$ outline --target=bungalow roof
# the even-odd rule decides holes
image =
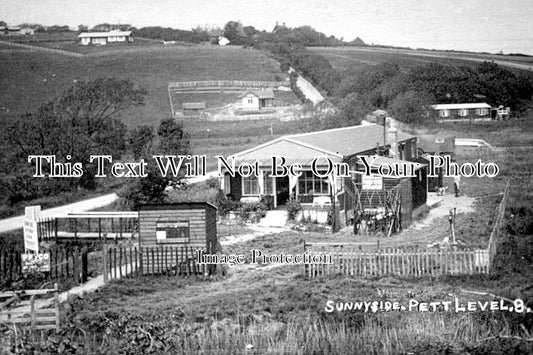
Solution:
[[[378,125],[372,124],[373,125],[347,127],[307,133],[283,136],[263,144],[232,155],[239,160],[253,161],[258,159],[261,163],[266,160],[270,160],[272,156],[282,156],[288,159],[288,163],[296,161],[306,165],[316,158],[322,155],[326,155],[335,162],[341,161],[345,157],[371,150],[378,145],[383,147],[383,127]],[[398,131],[398,142],[402,142],[414,138],[414,136]]]

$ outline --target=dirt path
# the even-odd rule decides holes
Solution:
[[[296,84],[305,96],[305,97],[316,105],[318,103],[325,100],[324,99],[324,98],[320,92],[308,81],[304,78],[302,76],[298,75],[297,81]],[[293,68],[290,68],[289,73],[291,73],[295,71]]]
[[[474,211],[474,204],[475,198],[464,196],[455,197],[453,194],[448,194],[441,197],[441,202],[437,205],[429,210],[428,214],[420,221],[415,222],[409,229],[417,230],[429,227],[433,224],[436,218],[445,217],[449,216],[449,211],[456,208],[456,214],[465,213],[469,213]]]
[[[247,234],[234,236],[229,236],[219,243],[223,246],[231,245],[248,241],[252,240],[264,235],[271,234],[280,233],[291,230],[287,228],[278,228],[258,226],[254,225],[247,226],[255,232]]]

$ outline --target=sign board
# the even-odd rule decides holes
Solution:
[[[164,241],[178,243],[185,243],[189,242],[189,221],[177,221],[175,222],[156,222],[156,241],[160,242]]]
[[[383,186],[383,180],[382,176],[371,175],[371,176],[362,175],[362,190],[382,190]]]
[[[22,273],[39,272],[50,272],[50,253],[23,253],[21,254],[22,268]]]
[[[23,221],[24,246],[26,251],[31,251],[35,253],[39,253],[38,230],[37,222],[40,217],[40,206],[29,206],[25,208],[25,217]]]

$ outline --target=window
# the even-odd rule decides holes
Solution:
[[[298,193],[301,194],[326,195],[329,194],[329,185],[327,177],[323,178],[320,178],[314,175],[312,171],[304,171],[298,179]]]
[[[248,98],[248,103],[251,104],[253,103],[253,99],[252,98]]]
[[[459,116],[464,117],[468,116],[468,109],[459,109],[458,114]]]
[[[269,195],[273,195],[274,191],[273,190],[273,180],[271,176],[271,173],[267,173],[265,172],[263,176],[263,180],[264,184],[263,183],[264,189],[264,194]]]
[[[242,191],[243,195],[257,195],[259,194],[259,190],[258,177],[254,175],[252,175],[248,177],[242,177]]]
[[[479,116],[484,116],[488,114],[488,109],[486,108],[477,108],[476,110],[476,114]]]
[[[439,113],[440,117],[449,117],[450,113],[450,111],[446,109],[442,109],[444,110],[440,110]]]
[[[190,241],[189,224],[189,220],[180,220],[182,221],[168,222],[156,222],[156,243],[187,243]]]

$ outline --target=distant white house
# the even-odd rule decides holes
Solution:
[[[89,44],[105,45],[108,43],[133,43],[133,36],[132,31],[125,31],[113,30],[108,32],[84,32],[79,34],[78,37],[82,45],[91,45]]]
[[[266,89],[268,90],[247,91],[239,95],[240,101],[240,108],[243,110],[259,110],[263,108],[268,108],[274,106],[274,93],[272,89]]]
[[[228,39],[222,36],[219,36],[218,39],[218,44],[222,46],[225,46],[229,44],[231,42]]]
[[[491,120],[491,112],[492,108],[489,104],[485,103],[461,103],[457,104],[442,104],[432,105],[432,108],[437,111],[438,115],[440,121],[454,121],[487,120]]]

